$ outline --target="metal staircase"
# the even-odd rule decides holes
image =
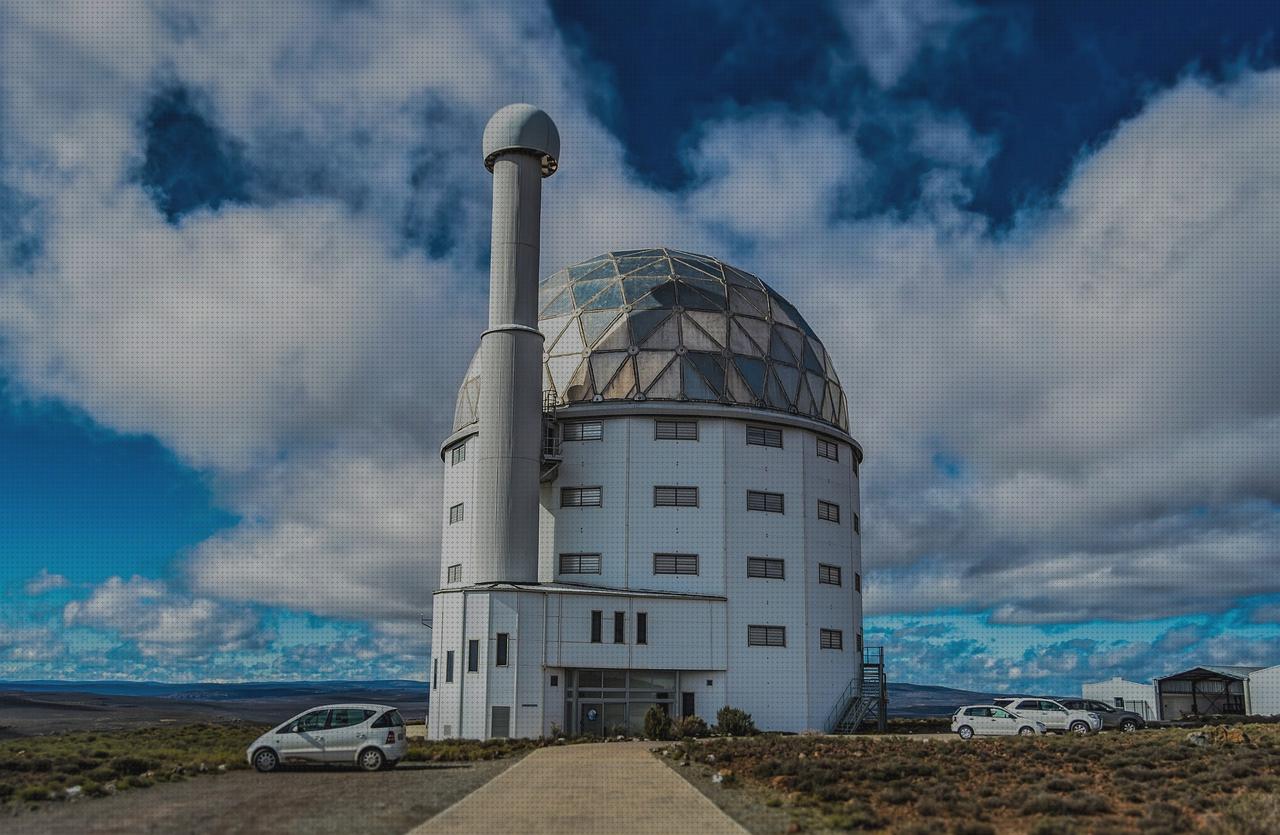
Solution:
[[[561,445],[562,441],[562,430],[557,418],[557,406],[558,398],[555,391],[550,389],[543,392],[543,423],[540,482],[553,482],[557,475],[562,459]]]
[[[881,732],[887,730],[887,681],[884,674],[883,647],[864,647],[860,673],[850,681],[829,716],[827,725],[831,733],[845,734],[857,732],[865,722],[874,721]]]

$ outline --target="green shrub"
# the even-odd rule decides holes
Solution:
[[[673,737],[673,724],[671,719],[665,711],[655,704],[649,707],[644,716],[644,731],[647,738],[659,740],[667,740]]]
[[[675,729],[676,735],[682,738],[697,738],[704,737],[709,735],[709,729],[707,723],[701,717],[694,715],[684,717],[676,724]]]
[[[725,706],[718,711],[716,717],[716,729],[721,734],[731,736],[751,736],[759,733],[750,714],[740,709],[729,706]]]

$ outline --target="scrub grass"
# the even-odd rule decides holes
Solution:
[[[0,807],[18,805],[33,806],[51,802],[78,801],[188,778],[250,768],[244,755],[249,744],[272,726],[247,723],[217,723],[160,726],[99,732],[73,732],[0,741]],[[547,740],[431,741],[410,738],[405,760],[415,762],[477,762],[517,756],[546,744]]]
[[[715,783],[709,792],[747,792],[764,805],[783,808],[791,815],[796,831],[863,831],[906,833],[1151,833],[1206,832],[1225,835],[1280,832],[1280,726],[1251,725],[1193,731],[1174,729],[1103,735],[985,738],[967,742],[866,737],[764,736],[672,745],[662,751],[689,780]]]

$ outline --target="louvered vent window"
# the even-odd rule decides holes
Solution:
[[[454,524],[463,521],[464,517],[464,505],[460,503],[451,507],[449,513],[449,524]]]
[[[783,494],[754,491],[747,491],[747,509],[751,511],[757,511],[777,513],[784,513],[784,498]]]
[[[561,489],[561,507],[575,507],[602,506],[602,487],[596,486],[594,487],[565,487]]]
[[[818,519],[838,523],[840,520],[840,507],[836,504],[819,500],[818,503]]]
[[[655,440],[698,440],[698,425],[696,421],[655,420]]]
[[[603,440],[603,424],[599,421],[576,421],[563,424],[563,431],[562,440],[567,441],[592,441]]]
[[[747,564],[747,576],[753,578],[776,579],[784,579],[784,563],[782,559],[756,557],[748,557]]]
[[[783,444],[781,430],[774,428],[755,426],[746,426],[746,441],[748,445],[782,448]]]
[[[654,507],[699,507],[698,487],[658,486],[654,486]]]
[[[818,575],[820,584],[827,584],[839,586],[842,585],[842,571],[839,566],[824,564],[819,564],[819,571]]]
[[[785,626],[748,625],[748,646],[786,647]]]
[[[680,554],[658,553],[653,555],[653,571],[655,575],[664,574],[697,575],[699,571],[699,559],[697,554]]]
[[[460,582],[462,578],[462,564],[455,564],[449,566],[447,570],[447,582],[452,583]]]
[[[823,649],[829,649],[842,650],[843,646],[842,641],[842,633],[840,630],[820,629],[820,647]]]
[[[839,461],[839,444],[822,438],[817,438],[817,456],[835,461]]]
[[[601,555],[584,553],[565,553],[559,555],[559,574],[601,574]]]

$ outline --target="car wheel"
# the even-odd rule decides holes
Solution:
[[[381,751],[376,748],[368,748],[360,753],[358,760],[358,765],[363,770],[371,772],[377,771],[383,768],[385,762],[385,758]]]
[[[1035,731],[1032,727],[1028,726],[1023,726],[1019,731],[1019,735],[1024,736],[1031,736],[1035,735]]]
[[[1078,735],[1089,735],[1090,729],[1087,723],[1082,721],[1077,721],[1071,724],[1070,729],[1072,732]]]
[[[276,753],[270,748],[262,748],[254,756],[253,763],[255,768],[260,772],[264,773],[271,772],[277,769],[279,765],[279,759]]]
[[[1126,719],[1121,722],[1120,728],[1122,732],[1129,733],[1135,732],[1139,727],[1138,723],[1132,719]]]
[[[957,732],[960,737],[965,740],[969,740],[973,737],[974,733],[973,729],[969,726],[961,726]]]

